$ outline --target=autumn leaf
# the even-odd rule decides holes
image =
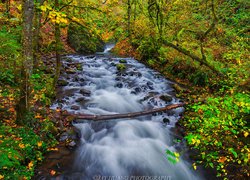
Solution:
[[[56,173],[56,171],[55,170],[51,170],[50,173],[53,177]]]
[[[19,146],[21,149],[25,148],[25,145],[21,143],[20,142]]]
[[[42,142],[41,141],[37,143],[37,146],[40,147],[42,146]]]
[[[4,178],[4,176],[0,174],[0,180],[3,180]]]
[[[27,168],[29,169],[33,169],[32,168],[34,165],[32,161],[28,164]]]
[[[58,148],[49,148],[46,150],[51,151],[58,151]]]
[[[244,137],[246,137],[250,134],[248,132],[244,131]]]
[[[227,160],[227,158],[223,156],[219,158],[218,162],[223,163]]]
[[[192,164],[192,165],[195,171],[197,168],[197,167],[195,163]]]

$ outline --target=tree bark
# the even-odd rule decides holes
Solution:
[[[29,111],[30,105],[29,103],[31,94],[30,79],[32,73],[33,67],[33,29],[32,31],[33,26],[34,6],[34,1],[32,0],[24,0],[23,5],[23,24],[22,39],[23,53],[22,51],[23,57],[22,61],[21,78],[22,78],[20,86],[20,98],[18,103],[17,104],[17,124],[23,125],[26,124],[27,118],[27,114]]]
[[[61,50],[60,43],[60,34],[61,36],[60,30],[60,26],[59,24],[55,22],[55,44],[56,48],[55,46],[56,56],[56,73],[54,79],[54,87],[56,87],[56,84],[59,78],[60,74],[61,63],[61,59],[60,50]],[[55,0],[55,8],[59,8],[59,0]]]
[[[128,36],[131,43],[131,0],[127,0],[127,7],[128,5],[127,10],[127,19],[128,17],[127,24]]]
[[[188,103],[181,103],[179,104],[174,104],[170,105],[160,108],[153,109],[139,112],[135,112],[123,114],[118,114],[104,115],[100,115],[82,114],[74,114],[67,112],[62,115],[69,116],[70,116],[76,119],[78,120],[73,120],[78,123],[79,123],[83,122],[87,120],[97,121],[108,120],[120,119],[125,118],[131,118],[146,115],[155,113],[160,112],[166,111],[180,107],[182,107]]]
[[[41,20],[42,14],[39,9],[36,8],[35,10],[34,21],[34,25],[35,29],[34,30],[33,43],[34,47],[33,45],[34,53],[33,51],[34,63],[34,69],[37,69],[39,62],[40,59],[39,54],[39,40],[40,36]],[[38,5],[41,6],[43,4],[44,0],[37,0]]]

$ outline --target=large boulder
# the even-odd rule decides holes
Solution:
[[[103,52],[104,50],[104,43],[98,35],[90,33],[88,29],[78,25],[72,23],[69,25],[68,32],[68,42],[71,47],[75,49],[75,51],[81,54],[92,54],[96,52]]]

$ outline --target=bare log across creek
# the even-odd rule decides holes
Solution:
[[[74,122],[79,123],[85,122],[87,120],[97,121],[106,120],[111,120],[125,118],[131,118],[146,115],[155,113],[160,112],[161,112],[173,109],[180,107],[182,107],[188,103],[180,103],[178,104],[174,104],[159,108],[152,109],[138,112],[127,113],[121,114],[100,115],[84,114],[74,114],[67,112],[62,114],[65,116],[70,116],[74,118],[75,119]]]

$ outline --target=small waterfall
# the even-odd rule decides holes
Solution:
[[[81,142],[77,150],[74,163],[71,170],[63,176],[73,179],[89,180],[95,178],[106,176],[135,177],[139,176],[160,177],[178,180],[187,180],[202,179],[193,169],[189,163],[182,159],[177,164],[173,164],[167,160],[165,152],[167,148],[175,152],[175,147],[172,142],[173,138],[170,128],[175,125],[184,109],[178,108],[169,112],[135,118],[128,120],[124,119],[99,122],[94,122],[90,121],[82,124],[75,124],[73,125],[81,131]],[[84,70],[76,75],[68,75],[67,78],[70,83],[63,89],[64,94],[61,101],[53,105],[53,108],[59,106],[68,111],[76,113],[101,114],[106,114],[125,113],[145,110],[145,109],[161,107],[171,104],[180,102],[172,94],[173,90],[171,86],[172,83],[164,78],[158,73],[148,68],[142,64],[131,58],[113,58],[102,56],[91,57],[73,56],[68,56],[74,61],[82,64]],[[116,65],[122,63],[126,66],[126,71],[118,71]],[[105,52],[108,52],[114,45],[106,45]],[[169,101],[162,101],[161,95],[167,96]],[[169,124],[162,123],[164,118],[169,119]],[[76,105],[79,108],[71,108]]]
[[[109,50],[112,50],[114,48],[115,44],[113,43],[109,43],[111,44],[106,44],[104,49],[104,53],[107,53],[111,51]]]

